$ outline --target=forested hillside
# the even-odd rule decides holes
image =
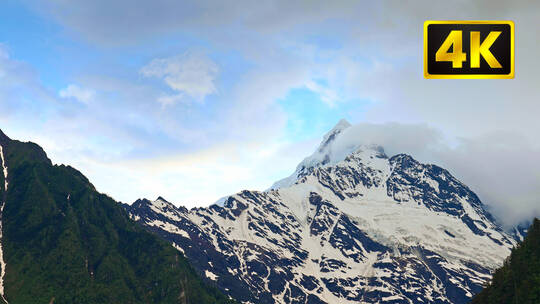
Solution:
[[[471,300],[473,304],[536,304],[540,303],[540,220],[535,219],[532,224],[525,239],[517,248],[513,249],[509,258],[505,261],[504,266],[499,269],[494,273],[492,283]]]
[[[168,244],[131,222],[122,207],[111,198],[98,192],[83,174],[71,167],[62,165],[53,165],[39,145],[11,140],[0,131],[0,143],[5,161],[4,174],[0,174],[0,196],[5,203],[2,214],[2,250],[6,273],[3,279],[4,297],[9,303],[169,303],[226,303],[231,302],[216,289],[203,283],[182,255]],[[4,183],[6,175],[8,183]]]

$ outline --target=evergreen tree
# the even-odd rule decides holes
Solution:
[[[488,286],[477,295],[473,299],[471,303],[476,304],[536,304],[540,303],[540,220],[535,219],[529,230],[525,239],[519,246],[513,249],[511,254],[502,267],[494,272],[492,281]]]

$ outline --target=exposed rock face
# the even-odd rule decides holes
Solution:
[[[189,210],[177,207],[161,198],[155,201],[139,200],[131,206],[125,206],[134,220],[173,243],[175,247],[186,255],[195,268],[232,297],[244,302],[265,303],[467,303],[490,277],[490,273],[501,264],[517,241],[500,228],[475,194],[447,171],[434,165],[423,164],[404,154],[388,157],[381,147],[358,145],[341,160],[330,154],[332,142],[348,126],[344,122],[329,133],[316,153],[302,162],[292,176],[276,184],[267,192],[246,191],[230,196],[220,205]]]

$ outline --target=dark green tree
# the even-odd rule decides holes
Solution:
[[[536,304],[540,303],[540,220],[535,219],[529,230],[524,240],[520,245],[513,249],[511,254],[500,269],[496,270],[491,283],[477,295],[473,299],[471,303],[476,304]]]

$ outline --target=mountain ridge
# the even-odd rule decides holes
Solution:
[[[70,166],[53,165],[43,149],[34,143],[25,143],[10,139],[0,131],[0,147],[3,171],[0,177],[2,205],[0,217],[1,236],[0,241],[1,257],[0,302],[7,303],[171,303],[233,303],[215,288],[202,282],[183,256],[162,240],[142,229],[130,220],[124,209],[110,197],[97,191],[83,174]]]
[[[515,238],[504,231],[474,193],[446,170],[434,165],[424,165],[405,153],[388,157],[380,146],[362,144],[342,147],[352,152],[342,157],[333,153],[335,140],[350,126],[343,124],[327,133],[315,154],[301,162],[294,174],[295,181],[266,191],[243,191],[228,197],[219,205],[189,210],[152,203],[138,206],[125,206],[132,218],[146,228],[172,243],[175,248],[184,253],[196,268],[229,295],[245,303],[377,303],[383,301],[390,303],[428,302],[433,303],[467,303],[489,278],[491,271],[498,267],[516,243]]]

